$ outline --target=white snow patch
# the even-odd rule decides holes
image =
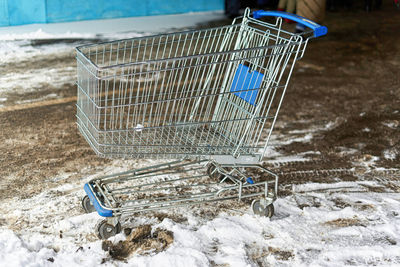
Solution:
[[[205,219],[193,212],[193,208],[181,208],[168,211],[188,218],[186,222],[178,223],[166,218],[159,223],[153,218],[140,215],[130,218],[135,226],[151,222],[153,229],[160,228],[172,231],[174,235],[174,242],[165,252],[141,256],[133,254],[126,262],[107,260],[104,266],[196,266],[208,266],[212,263],[233,266],[304,265],[325,266],[334,263],[339,267],[351,262],[356,265],[390,263],[395,265],[400,263],[400,253],[397,245],[400,241],[400,200],[396,194],[376,193],[358,190],[356,194],[345,191],[333,191],[329,189],[362,188],[360,184],[352,182],[342,182],[335,184],[307,184],[294,186],[295,194],[276,200],[275,205],[276,215],[271,219],[253,215],[249,209],[234,213],[221,211],[214,219]],[[0,204],[0,209],[6,221],[14,221],[13,228],[25,222],[29,223],[20,230],[11,231],[4,226],[0,227],[0,261],[7,266],[50,266],[54,263],[58,266],[98,266],[109,254],[101,249],[101,241],[97,240],[93,234],[93,227],[100,217],[96,213],[82,214],[79,207],[80,197],[84,194],[80,184],[67,184],[46,191],[30,199],[15,199]],[[359,220],[360,224],[350,225],[335,225],[335,220]],[[349,205],[346,209],[337,207],[335,199],[339,199]],[[110,240],[117,242],[125,238],[122,233]],[[308,206],[299,208],[299,199]],[[357,207],[367,204],[372,210]],[[119,165],[123,161],[113,163]],[[207,204],[201,207],[207,209]],[[313,203],[320,203],[316,207]]]
[[[359,150],[357,149],[345,147],[340,146],[336,148],[340,150],[339,154],[341,155],[345,155],[354,154],[358,152]]]
[[[396,159],[398,152],[393,149],[387,149],[383,151],[383,154],[385,159],[394,160]]]
[[[140,132],[144,129],[144,126],[140,124],[137,124],[134,128],[135,131]]]
[[[399,129],[399,122],[397,121],[390,121],[388,122],[382,122],[384,123],[381,123],[387,127],[394,129]]]
[[[49,69],[45,68],[33,69],[28,72],[18,73],[8,73],[0,77],[0,93],[15,93],[22,94],[25,92],[33,92],[42,89],[43,87],[48,88],[43,84],[48,84],[56,88],[64,84],[73,84],[75,80],[76,70],[72,67],[62,67],[60,68],[53,68]],[[50,98],[55,96],[52,94],[45,96],[45,98]],[[36,100],[24,100],[23,103],[31,102]],[[35,101],[43,100],[44,99],[39,99]]]
[[[331,129],[337,124],[334,122],[329,122],[323,127],[327,130]]]
[[[55,55],[68,52],[73,53],[73,47],[76,45],[70,44],[53,44],[38,46],[32,46],[30,40],[6,41],[2,41],[0,38],[0,63],[5,63],[12,62],[29,59],[35,56],[47,56],[53,54]],[[48,67],[51,69],[51,66]]]
[[[336,183],[312,183],[293,185],[291,189],[295,192],[308,192],[322,190],[342,189],[347,188],[355,188],[359,187],[357,183],[353,182],[340,182]]]
[[[50,258],[56,254],[54,250],[44,247],[43,243],[38,240],[26,243],[25,241],[20,238],[13,232],[9,230],[0,230],[0,262],[6,266],[46,266],[50,265],[50,262],[46,260]]]
[[[277,151],[275,147],[270,145],[271,146],[267,146],[265,153],[265,156],[268,158],[272,158],[281,156],[282,154]],[[263,151],[263,149],[260,149],[259,153],[262,153]]]
[[[275,163],[279,163],[286,162],[284,163],[290,162],[294,162],[307,161],[311,160],[311,158],[307,158],[304,156],[313,155],[317,155],[321,153],[317,151],[307,151],[305,152],[299,153],[296,155],[294,155],[284,156],[278,153],[272,156],[267,154],[268,158],[264,160],[266,161],[266,162],[274,164]]]
[[[56,98],[58,94],[52,93],[36,99],[31,99],[19,101],[14,102],[17,104],[23,104],[35,102],[42,101],[47,99]]]
[[[313,136],[313,134],[308,131],[307,131],[308,133],[304,135],[303,136],[290,138],[289,140],[281,141],[280,145],[287,145],[296,142],[305,142],[303,143],[310,142],[312,140]]]
[[[76,33],[68,31],[63,33],[51,33],[47,32],[41,28],[31,32],[21,33],[6,33],[0,34],[0,40],[6,41],[27,40],[53,39],[83,39],[94,38],[96,34],[88,33]]]

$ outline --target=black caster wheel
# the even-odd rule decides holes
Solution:
[[[207,168],[207,174],[211,179],[215,179],[220,180],[223,178],[223,175],[219,173],[216,169],[216,166],[213,164],[209,164],[209,166]]]
[[[83,208],[86,213],[91,213],[97,210],[95,209],[94,205],[91,202],[89,197],[87,195],[83,197],[81,203]]]
[[[111,224],[106,220],[102,220],[98,222],[96,226],[96,233],[99,239],[105,240],[121,232],[121,225],[119,221],[114,227],[112,224]]]
[[[226,176],[222,174],[216,170],[216,166],[212,163],[208,165],[207,169],[207,173],[210,178],[217,181],[222,182],[224,180],[224,182],[230,183],[233,182],[229,179],[227,179],[223,180]]]
[[[264,208],[262,204],[261,206],[261,200],[254,200],[252,203],[251,207],[253,211],[254,214],[261,216],[265,216],[271,218],[274,214],[274,208],[273,204],[270,204],[265,207]]]

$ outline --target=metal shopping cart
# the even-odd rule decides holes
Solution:
[[[96,211],[106,219],[97,224],[96,231],[100,238],[107,238],[121,231],[120,216],[128,214],[230,199],[253,198],[252,207],[254,213],[270,217],[274,214],[273,203],[278,195],[278,176],[259,164],[267,153],[267,147],[295,62],[303,56],[309,39],[327,34],[327,28],[290,13],[258,11],[251,13],[247,8],[244,16],[235,19],[231,25],[208,29],[157,35],[82,46],[77,48],[78,87],[77,122],[79,130],[98,156],[123,158],[180,159],[175,161],[93,179],[83,186],[87,195],[81,201],[86,212]],[[295,34],[281,29],[282,17],[294,20],[310,28],[310,32]],[[273,24],[258,20],[264,16],[278,16]]]

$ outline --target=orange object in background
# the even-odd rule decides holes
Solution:
[[[312,21],[319,23],[323,21],[325,17],[326,4],[326,0],[297,0],[297,15],[304,17]]]

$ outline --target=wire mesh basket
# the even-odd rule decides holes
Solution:
[[[157,158],[191,158],[209,156],[227,156],[251,158],[260,160],[264,154],[294,64],[287,65],[294,62],[302,53],[305,47],[305,41],[302,36],[281,31],[279,19],[276,24],[269,24],[252,18],[247,15],[243,18],[241,23],[235,21],[232,25],[209,29],[157,35],[148,37],[136,38],[83,46],[77,48],[78,69],[78,128],[98,155],[109,157]]]

